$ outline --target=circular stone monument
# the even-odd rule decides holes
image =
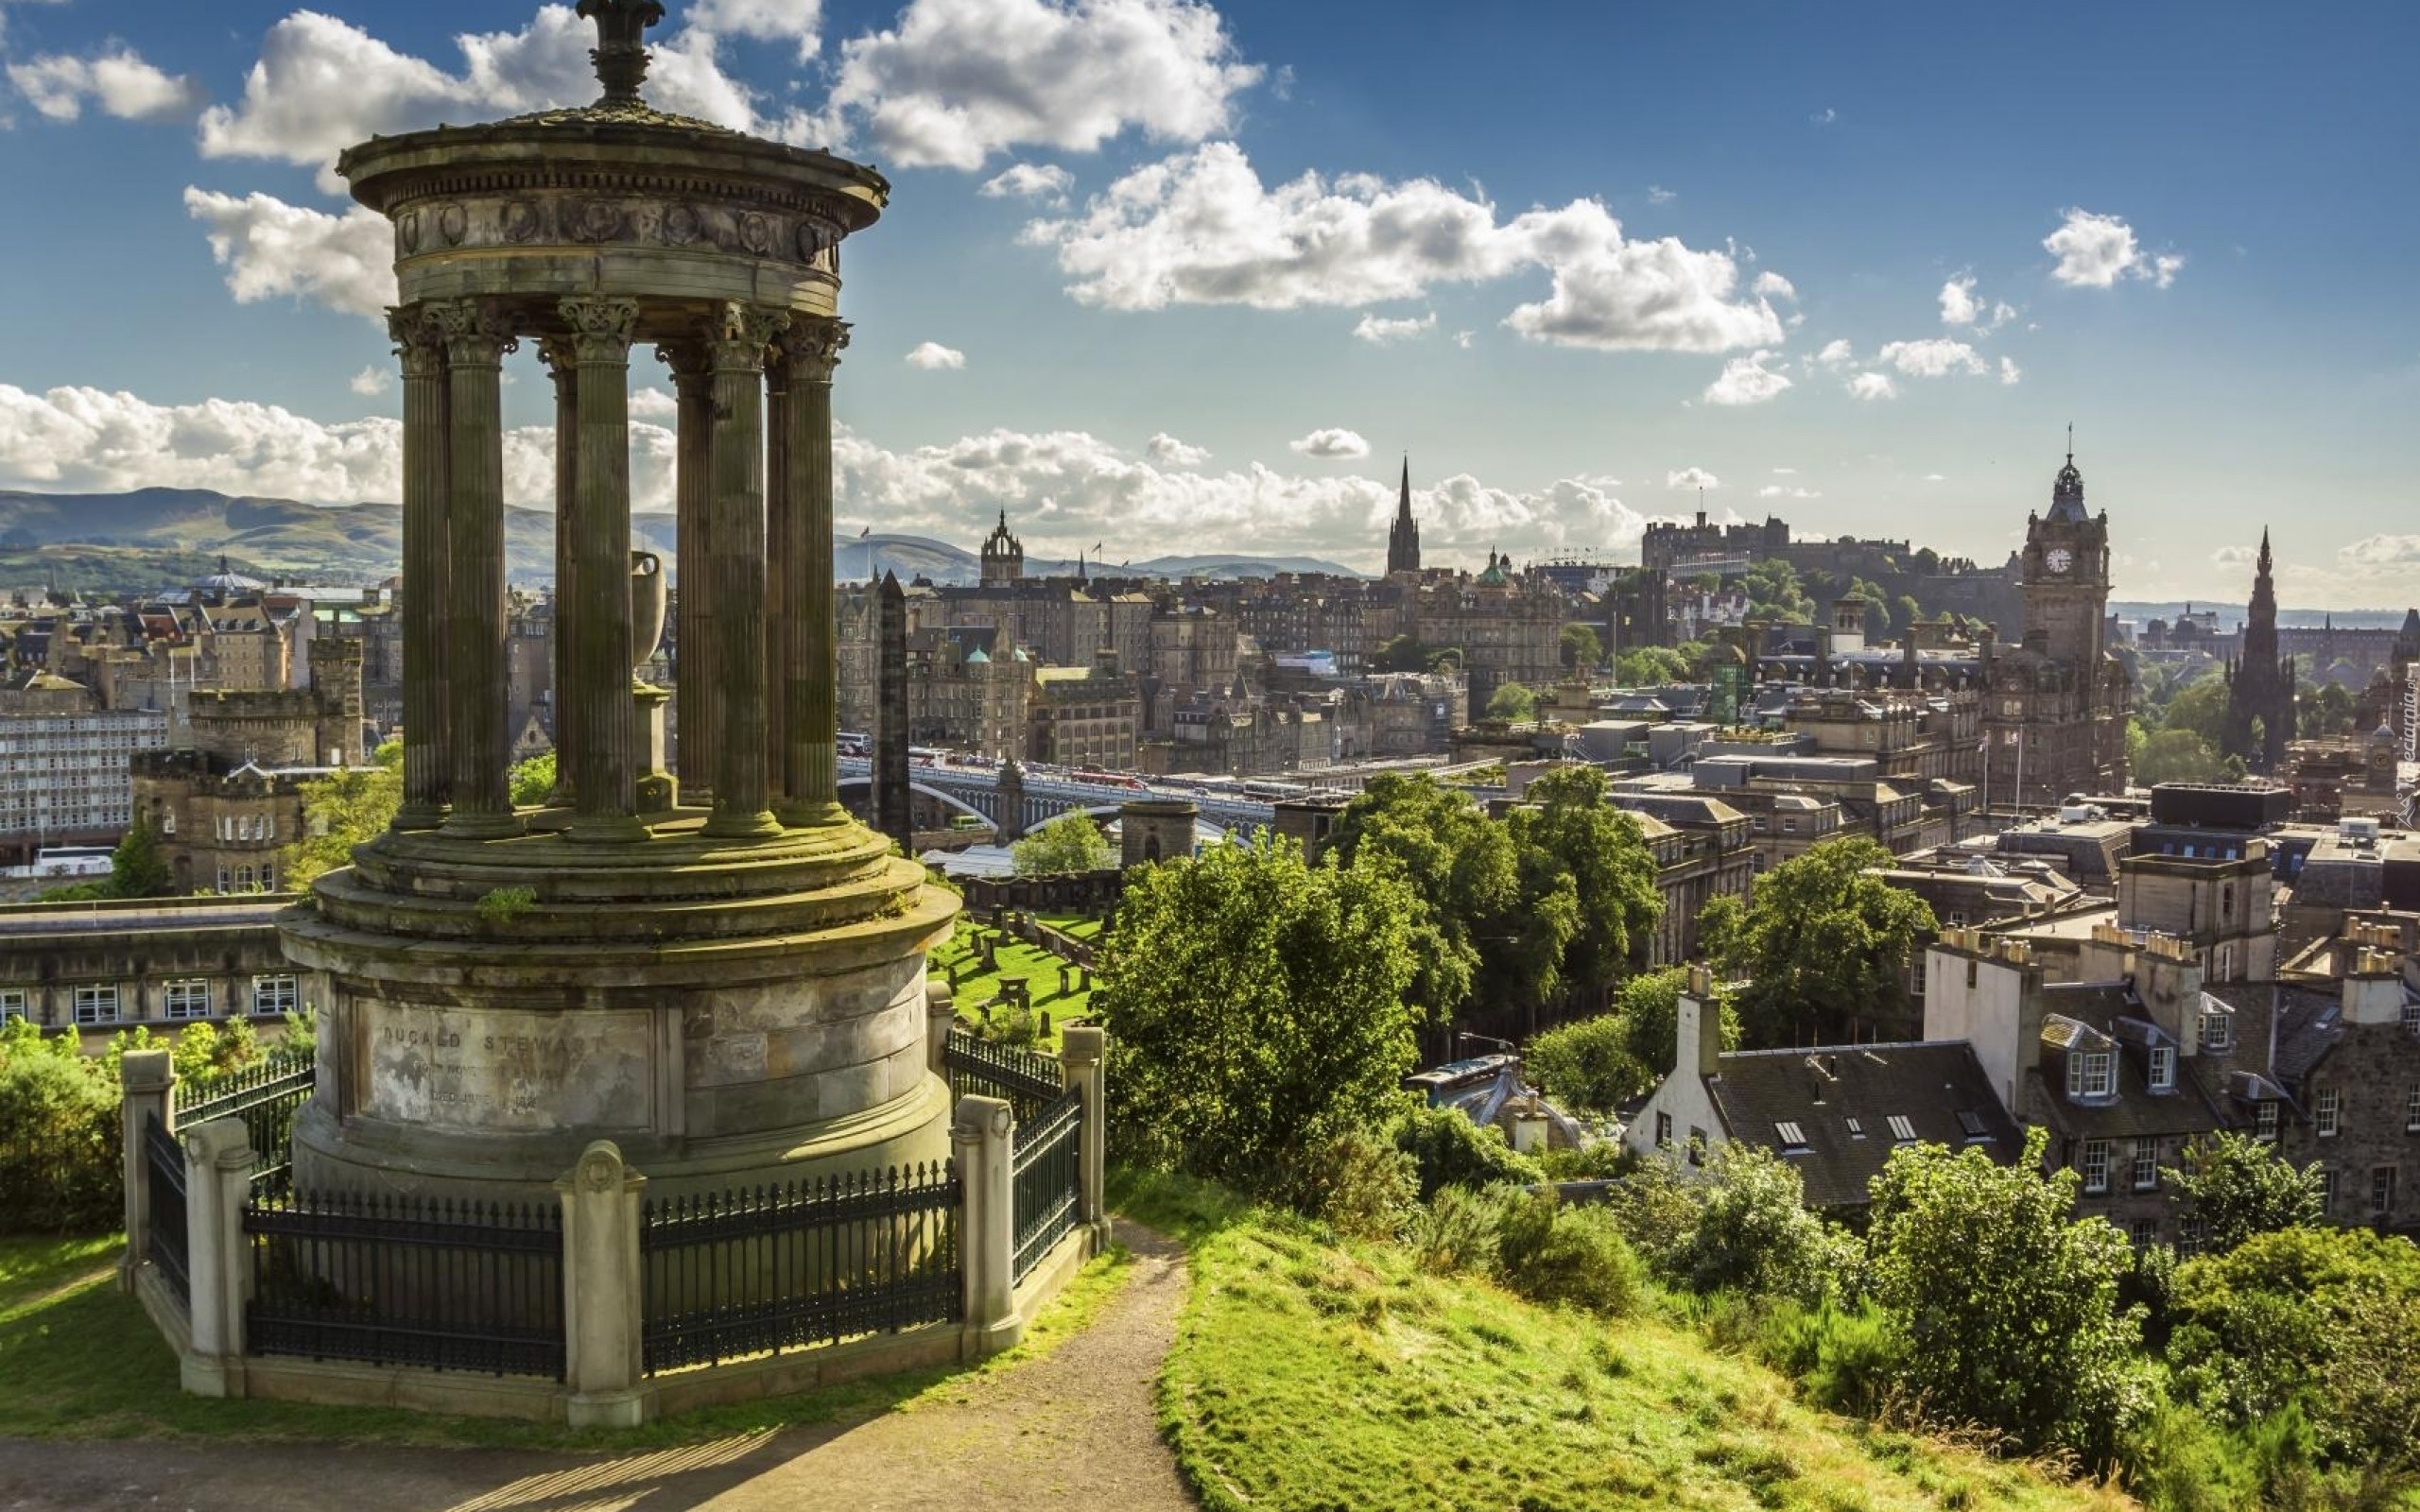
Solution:
[[[877,219],[889,187],[870,167],[653,111],[639,97],[655,0],[581,0],[600,30],[598,103],[488,125],[374,139],[339,159],[355,197],[392,221],[401,302],[389,313],[404,385],[405,805],[395,823],[281,922],[288,955],[326,973],[316,1093],[295,1126],[297,1183],[503,1197],[542,1194],[593,1139],[613,1139],[658,1190],[704,1190],[947,1158],[949,1092],[928,1067],[925,950],[947,931],[959,905],[837,802],[830,384],[847,329],[836,317],[840,240]],[[544,808],[514,807],[509,797],[500,360],[521,339],[536,342],[557,393],[557,790]],[[676,780],[664,758],[666,694],[634,681],[649,604],[633,608],[627,395],[631,347],[652,344],[678,394]]]

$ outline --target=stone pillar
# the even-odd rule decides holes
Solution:
[[[120,1288],[131,1292],[135,1274],[147,1258],[150,1219],[148,1167],[143,1140],[147,1119],[156,1115],[164,1128],[173,1133],[174,1074],[170,1050],[129,1050],[121,1059],[121,1133],[126,1246],[117,1270]]]
[[[774,551],[778,575],[789,584],[788,598],[774,625],[781,643],[773,662],[775,700],[785,709],[781,760],[782,821],[792,826],[838,824],[848,817],[838,799],[837,733],[838,636],[835,588],[831,387],[834,370],[849,337],[845,321],[813,318],[791,329],[781,351],[787,381],[786,437],[780,452],[786,472],[786,509],[776,517]]]
[[[1082,1089],[1083,1107],[1080,1134],[1080,1219],[1092,1228],[1094,1253],[1105,1251],[1113,1236],[1105,1203],[1106,1142],[1105,1084],[1106,1032],[1099,1027],[1071,1026],[1063,1031],[1061,1059],[1063,1086]]]
[[[957,1023],[953,988],[944,982],[928,978],[926,985],[927,1015],[927,1066],[933,1074],[947,1080],[946,1051],[948,1037]]]
[[[573,594],[577,569],[571,558],[579,472],[578,366],[573,343],[567,336],[552,335],[541,338],[538,351],[555,387],[554,593],[550,643],[550,703],[556,760],[556,781],[546,801],[550,807],[573,804],[581,752],[568,743],[563,703],[568,676],[565,618]]]
[[[445,623],[451,600],[448,545],[449,478],[447,378],[441,335],[423,306],[390,308],[388,324],[403,365],[403,481],[401,595],[405,749],[404,800],[392,823],[398,830],[433,829],[442,820],[450,793],[449,731]]]
[[[1023,1325],[1014,1306],[1012,1154],[1013,1112],[1007,1101],[972,1094],[956,1103],[952,1132],[963,1200],[959,1244],[962,1273],[964,1352],[972,1358],[1011,1348],[1021,1337]]]
[[[186,1393],[207,1397],[243,1397],[246,1393],[243,1363],[245,1310],[251,1287],[251,1258],[241,1225],[255,1158],[242,1119],[228,1115],[181,1132],[186,1159],[186,1182],[190,1346],[181,1364],[181,1383]]]
[[[493,838],[521,833],[507,788],[510,736],[507,723],[505,559],[500,399],[501,357],[517,346],[501,313],[490,301],[465,300],[434,303],[430,311],[445,339],[449,425],[449,592],[447,692],[450,696],[449,760],[452,809],[443,824],[446,833],[469,838]]]
[[[578,457],[573,508],[562,517],[571,539],[572,598],[558,594],[557,626],[562,672],[556,693],[560,749],[577,749],[576,816],[566,837],[576,841],[626,842],[646,838],[648,830],[635,816],[639,770],[632,684],[634,656],[631,603],[628,352],[640,307],[630,299],[566,299],[560,303],[577,366]]]
[[[767,772],[773,812],[786,826],[792,802],[784,761],[793,714],[786,693],[786,652],[794,598],[789,535],[796,503],[789,462],[794,389],[783,337],[778,337],[767,352],[765,374],[766,416],[766,490],[764,663],[766,670]]]
[[[566,1384],[571,1393],[566,1411],[571,1426],[635,1427],[648,1416],[642,1389],[643,1274],[640,1248],[640,1222],[645,1176],[628,1169],[615,1143],[600,1140],[588,1145],[575,1168],[555,1183],[562,1207]]]
[[[712,394],[704,347],[696,341],[660,345],[656,354],[670,369],[677,397],[676,489],[676,587],[674,721],[676,728],[674,764],[683,796],[692,802],[708,801],[711,794],[708,731],[719,724],[719,713],[711,624],[714,596],[708,582],[707,518],[712,481]]]
[[[787,323],[787,316],[734,303],[724,305],[716,331],[707,342],[712,399],[712,479],[705,543],[713,599],[710,611],[719,723],[705,732],[714,804],[702,833],[719,838],[764,838],[781,833],[770,808],[766,713],[763,372],[768,343]]]

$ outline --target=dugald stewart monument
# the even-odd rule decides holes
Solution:
[[[611,1140],[659,1191],[706,1190],[948,1159],[951,1097],[926,1052],[925,948],[949,930],[958,903],[837,801],[831,384],[849,329],[838,317],[840,243],[878,219],[889,186],[871,167],[650,109],[641,94],[656,0],[580,0],[598,29],[596,103],[482,125],[373,138],[338,161],[354,197],[392,222],[400,301],[389,317],[404,386],[405,803],[391,830],[360,849],[282,923],[289,955],[329,976],[314,1095],[295,1125],[294,1174],[299,1186],[522,1199],[544,1194],[593,1141]],[[535,342],[554,379],[557,405],[559,784],[542,807],[510,801],[500,359],[522,340]],[[648,349],[670,369],[678,399],[678,781],[666,768],[666,694],[633,679],[664,627],[664,575],[631,544],[628,398],[633,352]]]

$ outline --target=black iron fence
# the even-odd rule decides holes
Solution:
[[[639,1231],[644,1273],[642,1369],[648,1374],[960,1319],[963,1293],[957,1236],[962,1191],[955,1170],[944,1162],[771,1188],[648,1201]]]
[[[543,1201],[522,1206],[359,1194],[291,1193],[254,1195],[242,1215],[252,1256],[253,1296],[245,1312],[249,1351],[487,1373],[562,1378],[565,1355],[562,1300],[563,1246],[560,1205]]]
[[[189,1254],[184,1153],[155,1112],[146,1114],[142,1143],[148,1194],[148,1239],[147,1257],[170,1282],[175,1298],[190,1310]]]
[[[1030,1122],[1020,1121],[1013,1133],[1012,1156],[1013,1280],[1019,1283],[1076,1224],[1081,1206],[1080,1143],[1083,1103],[1081,1088],[1070,1088],[1038,1111]]]
[[[1059,1062],[1048,1056],[991,1042],[953,1027],[947,1038],[943,1056],[953,1101],[970,1094],[996,1097],[1010,1102],[1019,1124],[1028,1123],[1063,1095],[1063,1080]]]
[[[316,1070],[309,1057],[273,1055],[261,1063],[231,1075],[198,1084],[179,1084],[176,1103],[179,1126],[190,1126],[214,1118],[235,1116],[244,1122],[256,1159],[251,1180],[255,1193],[284,1190],[291,1172],[291,1124],[313,1090]]]

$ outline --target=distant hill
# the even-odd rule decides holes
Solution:
[[[970,585],[979,580],[980,559],[977,554],[931,538],[885,534],[839,541],[835,570],[842,580],[862,581],[894,571],[904,582],[921,576],[937,585]],[[1088,558],[1081,564],[1089,575],[1176,578],[1191,576],[1221,579],[1273,576],[1281,573],[1312,573],[1354,576],[1362,576],[1340,564],[1316,558],[1197,555],[1167,556],[1115,564]],[[1073,576],[1079,565],[1075,558],[1053,559],[1028,556],[1024,566],[1028,576]]]

